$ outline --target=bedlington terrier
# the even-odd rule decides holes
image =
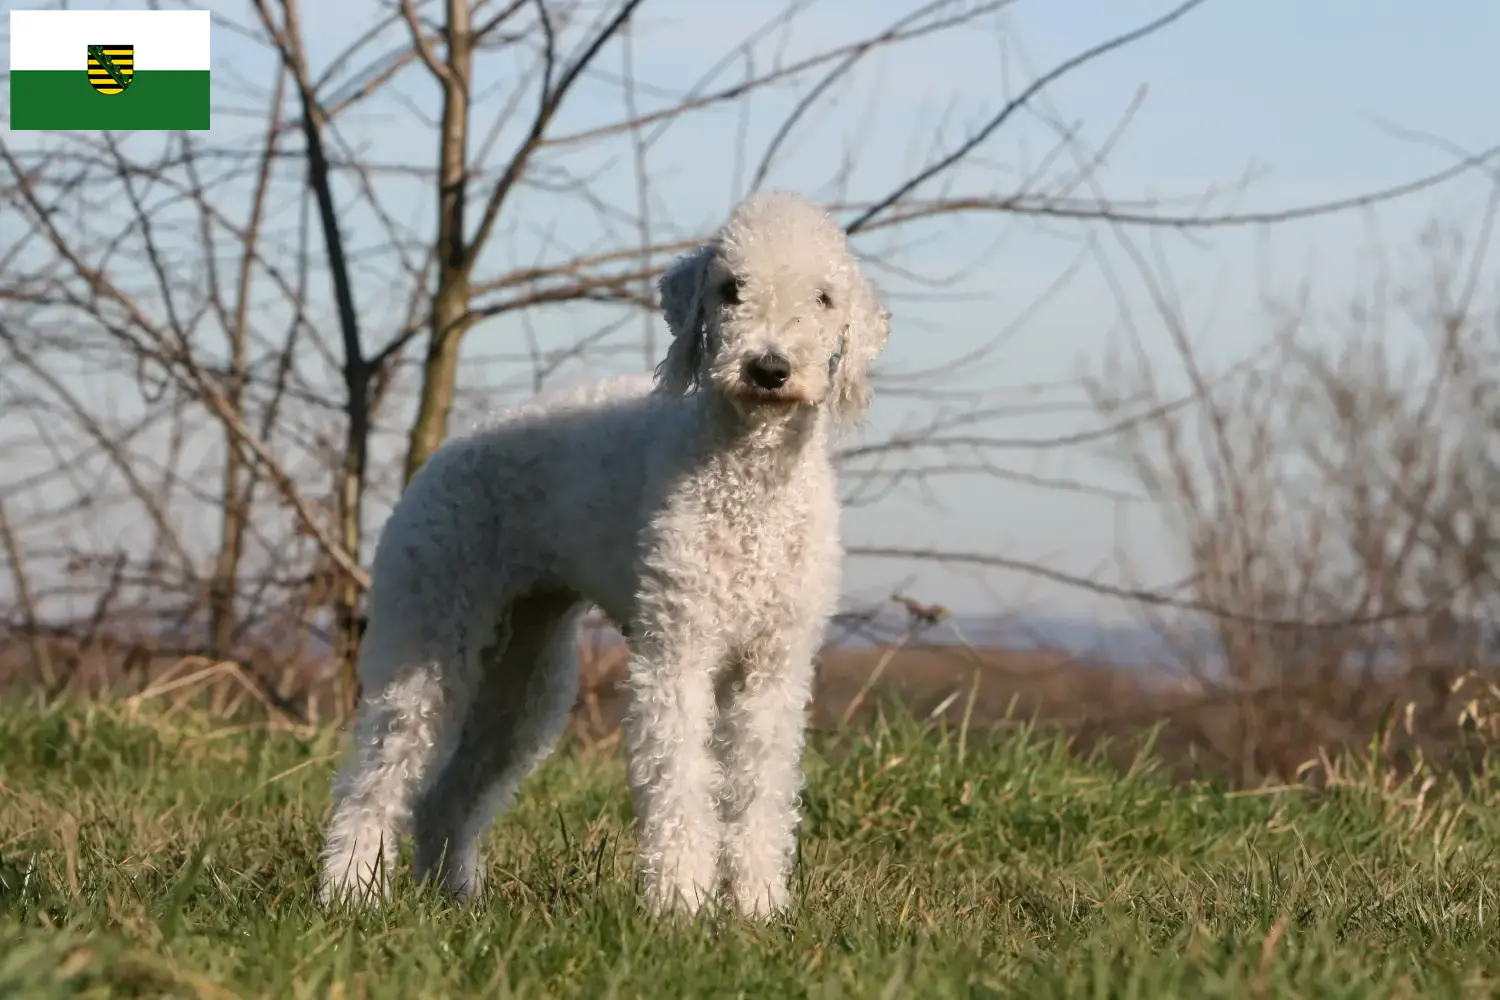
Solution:
[[[625,749],[636,818],[638,879],[648,909],[691,913],[718,895],[725,880],[739,913],[764,917],[785,907],[799,815],[801,760],[814,657],[841,589],[839,507],[828,445],[837,428],[859,422],[869,405],[868,369],[887,341],[890,317],[831,216],[796,195],[780,191],[743,201],[711,241],[677,260],[660,280],[661,307],[673,338],[655,376],[612,380],[529,402],[439,449],[410,482],[377,547],[358,672],[362,693],[350,755],[334,785],[335,806],[324,849],[321,898],[383,899],[400,832],[411,827],[415,874],[466,900],[483,886],[477,840],[559,738],[577,694],[576,623],[591,603],[619,625],[628,643]]]

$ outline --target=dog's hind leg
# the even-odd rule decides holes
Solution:
[[[417,800],[413,814],[413,832],[416,845],[415,868],[418,878],[433,878],[460,900],[471,898],[482,888],[483,874],[478,841],[496,815],[511,807],[522,781],[551,753],[563,731],[578,692],[577,621],[585,607],[574,593],[553,591],[520,597],[511,605],[509,642],[489,657],[480,686],[466,716],[454,754]]]
[[[440,769],[456,743],[459,727],[478,684],[477,657],[471,650],[467,630],[457,623],[444,623],[442,638],[429,643],[430,656],[412,653],[412,645],[386,634],[387,616],[375,617],[362,641],[360,679],[366,689],[355,720],[352,747],[333,785],[334,807],[323,850],[320,897],[325,903],[340,895],[358,903],[389,895],[389,878],[401,835],[409,822],[412,803],[431,774]]]

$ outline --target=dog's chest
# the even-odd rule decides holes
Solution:
[[[697,497],[696,535],[705,555],[721,568],[716,575],[731,592],[746,596],[752,592],[786,591],[790,582],[804,579],[807,566],[824,558],[818,542],[833,529],[826,523],[831,513],[823,509],[832,502],[816,480],[802,478],[770,485],[750,477],[737,481],[726,476]]]
[[[837,566],[837,501],[832,471],[820,454],[789,455],[763,452],[696,454],[693,460],[662,471],[653,505],[657,508],[641,538],[647,588],[675,607],[684,602],[725,615],[733,607],[731,618],[747,626],[753,617],[745,609],[764,609],[765,614],[816,597],[828,587],[826,566]]]
[[[805,557],[810,518],[805,501],[788,502],[783,498],[748,491],[744,493],[710,496],[704,504],[700,529],[702,540],[717,559],[727,564],[735,564],[742,571],[754,566],[796,567]]]

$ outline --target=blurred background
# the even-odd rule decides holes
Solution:
[[[446,437],[541,389],[656,366],[666,346],[653,282],[750,192],[792,187],[826,204],[843,223],[895,315],[868,426],[838,443],[847,553],[845,605],[821,658],[816,724],[859,724],[891,703],[922,716],[1003,725],[1039,714],[1092,739],[1160,723],[1174,760],[1247,783],[1308,773],[1323,752],[1385,732],[1398,754],[1465,754],[1494,660],[1500,496],[1500,336],[1493,226],[1500,195],[1500,128],[1487,95],[1500,93],[1500,7],[1478,0],[1419,6],[1389,0],[1194,2],[599,0],[236,0],[213,4],[213,129],[189,133],[6,133],[0,143],[0,683],[12,696],[141,692],[300,721],[338,720],[349,708],[369,555],[402,484]],[[602,622],[582,636],[588,681],[577,715],[586,739],[609,739],[619,711],[620,640]]]

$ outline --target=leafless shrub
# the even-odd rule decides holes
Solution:
[[[1190,571],[1183,602],[1216,610],[1207,616],[1156,615],[1157,627],[1178,637],[1179,659],[1206,693],[1167,712],[1170,733],[1241,783],[1329,774],[1329,755],[1344,747],[1366,748],[1384,733],[1388,753],[1465,760],[1474,719],[1495,714],[1493,674],[1500,609],[1500,498],[1498,300],[1487,258],[1500,191],[1497,187],[1478,223],[1457,235],[1435,225],[1417,249],[1423,265],[1415,280],[1384,261],[1363,279],[1352,304],[1331,322],[1316,313],[1309,295],[1275,313],[1272,335],[1237,372],[1209,370],[1180,330],[1173,341],[1196,404],[1123,429],[1123,452]],[[1160,368],[1133,342],[1115,356],[1092,390],[1105,414],[1119,394],[1167,398]],[[1169,308],[1163,311],[1168,327],[1186,325]]]

